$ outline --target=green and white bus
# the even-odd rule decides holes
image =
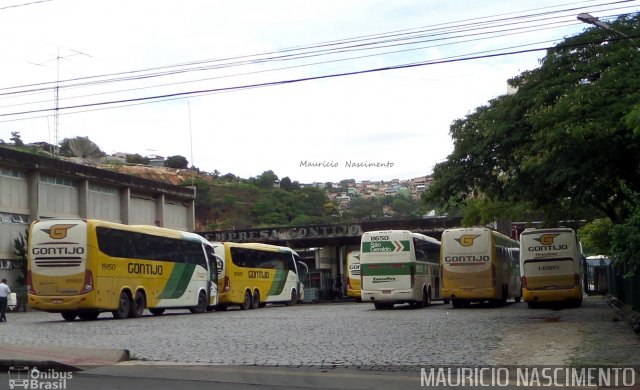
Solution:
[[[361,287],[361,298],[363,302],[372,302],[376,309],[391,309],[395,304],[408,303],[413,306],[420,307],[425,307],[429,305],[432,299],[441,299],[440,294],[439,265],[440,243],[437,239],[420,234],[405,230],[368,231],[362,235],[360,255]]]

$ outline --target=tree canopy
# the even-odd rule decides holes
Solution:
[[[472,201],[493,204],[502,202],[510,206],[495,209],[492,214],[497,217],[513,208],[537,211],[549,220],[555,221],[588,216],[605,216],[615,223],[625,221],[631,214],[629,194],[640,192],[640,77],[640,56],[636,47],[629,40],[613,39],[609,31],[592,27],[581,34],[568,38],[547,52],[539,68],[521,74],[509,81],[518,91],[494,99],[462,119],[455,120],[450,129],[455,148],[444,162],[437,164],[434,169],[434,184],[426,191],[425,202],[446,210],[464,209]],[[621,17],[611,25],[616,29],[632,36],[640,33],[640,15]]]

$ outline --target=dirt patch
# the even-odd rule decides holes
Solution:
[[[562,323],[559,317],[546,317],[537,319],[530,323],[508,330],[494,351],[493,361],[498,365],[564,365],[569,364],[574,355],[575,351],[583,342],[583,335],[576,331],[575,324]]]

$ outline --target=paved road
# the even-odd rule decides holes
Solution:
[[[276,306],[250,311],[232,310],[195,315],[180,310],[157,317],[150,314],[138,319],[115,320],[108,314],[103,314],[95,321],[64,322],[60,315],[37,312],[9,313],[7,323],[0,324],[0,341],[16,345],[48,345],[129,349],[138,362],[148,361],[290,367],[305,367],[309,366],[362,368],[395,371],[427,365],[566,364],[594,364],[630,365],[640,363],[640,340],[625,323],[612,321],[614,313],[601,297],[586,299],[583,307],[576,309],[528,309],[524,303],[513,303],[497,308],[481,306],[458,310],[439,303],[425,309],[414,309],[398,306],[393,310],[375,311],[372,305],[360,303],[306,304],[292,307]]]

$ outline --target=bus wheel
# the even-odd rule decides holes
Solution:
[[[129,311],[130,309],[129,318],[137,318],[142,316],[146,305],[146,297],[142,291],[137,291],[134,300],[130,306]]]
[[[247,310],[251,308],[251,304],[252,296],[249,290],[247,290],[245,291],[244,300],[240,307],[241,307],[242,310]]]
[[[383,310],[387,308],[387,305],[378,302],[374,302],[374,308],[377,310]]]
[[[462,308],[464,306],[464,302],[458,299],[453,299],[451,302],[453,307],[456,308]]]
[[[256,309],[260,307],[262,307],[260,301],[260,295],[259,290],[255,290],[253,295],[252,304],[252,309]]]
[[[61,314],[64,320],[67,321],[74,321],[77,316],[77,312],[71,311],[73,312],[62,312]]]
[[[120,295],[119,301],[118,308],[112,312],[113,317],[117,319],[125,319],[129,316],[131,303],[129,296],[124,290]]]
[[[198,314],[199,313],[204,313],[207,309],[208,304],[207,302],[206,293],[202,290],[199,294],[198,301],[198,305],[195,307],[189,309],[190,312]]]
[[[228,307],[225,305],[218,304],[218,305],[213,306],[213,309],[217,311],[226,311]]]
[[[426,298],[424,306],[426,307],[430,306],[431,302],[431,289],[429,288],[426,295]]]
[[[161,308],[150,308],[149,310],[154,316],[158,316],[162,315],[165,311],[165,309]]]
[[[297,292],[294,288],[291,292],[291,296],[290,301],[289,301],[285,304],[288,306],[292,306],[296,304],[298,300],[298,297]]]
[[[78,313],[78,317],[82,320],[87,321],[92,320],[96,320],[101,312],[84,312]]]

